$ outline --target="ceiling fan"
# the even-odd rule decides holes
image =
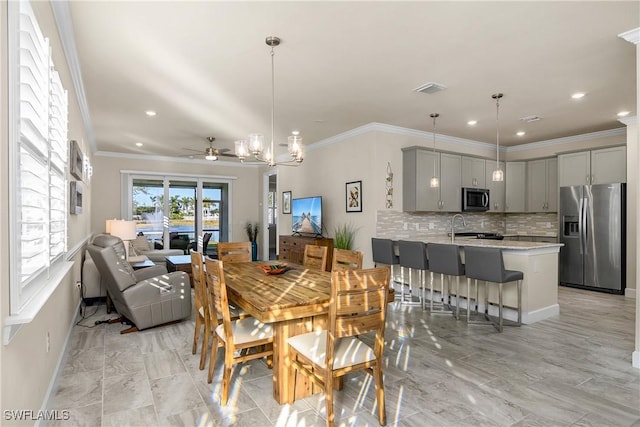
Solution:
[[[204,151],[200,150],[196,150],[189,148],[182,148],[185,150],[193,151],[199,153],[198,155],[190,154],[182,155],[181,157],[192,157],[198,156],[202,157],[207,160],[213,161],[217,161],[219,157],[223,156],[226,157],[237,157],[233,154],[227,154],[230,150],[227,148],[216,148],[212,145],[215,140],[215,137],[208,137],[205,139],[209,142],[209,146]]]

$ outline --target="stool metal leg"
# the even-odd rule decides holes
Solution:
[[[503,284],[499,282],[499,332],[503,332],[503,292],[502,294],[503,288]]]
[[[521,326],[522,322],[522,307],[521,309],[522,301],[522,281],[518,279],[517,283],[518,303],[518,326]]]

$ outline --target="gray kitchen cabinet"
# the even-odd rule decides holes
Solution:
[[[462,156],[461,161],[462,172],[461,177],[462,181],[460,186],[464,187],[481,188],[486,188],[485,160],[478,158]]]
[[[620,146],[595,150],[564,154],[558,155],[558,187],[577,185],[600,184],[619,182],[626,182],[626,146]]]
[[[505,185],[505,212],[526,212],[526,162],[506,162]]]
[[[490,191],[489,195],[490,199],[490,208],[488,212],[505,212],[505,181],[493,181],[492,176],[493,172],[496,167],[496,163],[495,160],[485,160],[485,176],[486,188]],[[505,172],[505,165],[504,161],[499,163],[501,169]]]
[[[403,148],[403,210],[408,212],[417,211],[461,211],[461,156],[445,153],[440,153],[425,149],[415,147]],[[440,187],[434,188],[430,187],[430,180],[434,174],[440,178]]]
[[[558,183],[557,176],[557,158],[544,159],[527,161],[527,212],[557,212]]]

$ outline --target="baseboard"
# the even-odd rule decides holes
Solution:
[[[632,354],[632,366],[635,368],[640,369],[640,351],[634,351]]]
[[[625,288],[625,297],[635,299],[637,294],[636,293],[636,289],[634,288]]]
[[[560,314],[560,308],[558,303],[553,305],[549,306],[536,310],[527,313],[523,313],[523,323],[527,324],[531,324]]]
[[[44,398],[41,410],[44,411],[48,408],[51,397],[53,391],[59,376],[66,361],[69,349],[69,344],[75,324],[78,320],[78,315],[82,299],[79,299],[78,304],[75,308],[74,312],[75,314],[72,318],[71,323],[69,326],[68,332],[64,342],[63,349],[60,354],[57,364],[52,376]],[[40,427],[41,425],[45,425],[48,423],[41,423],[41,419],[35,423],[35,427]]]

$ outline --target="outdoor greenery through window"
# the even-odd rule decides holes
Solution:
[[[132,219],[136,221],[137,233],[143,233],[148,239],[165,247],[168,239],[169,248],[188,250],[199,246],[198,241],[204,233],[212,233],[211,244],[226,238],[228,234],[227,213],[228,183],[207,182],[201,179],[143,178],[133,178],[132,183]]]

